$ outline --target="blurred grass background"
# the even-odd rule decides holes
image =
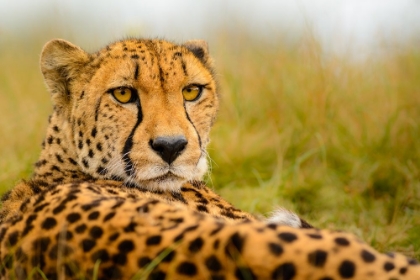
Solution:
[[[304,35],[293,43],[284,43],[279,37],[264,41],[248,34],[220,33],[210,46],[214,57],[221,87],[222,102],[218,119],[212,133],[212,141],[209,147],[212,170],[207,180],[220,194],[240,208],[255,213],[267,213],[279,205],[294,210],[318,227],[347,230],[356,234],[381,251],[399,251],[420,259],[420,50],[411,44],[398,48],[384,56],[357,62],[342,57],[326,56],[317,41],[310,35]],[[30,176],[32,165],[37,159],[51,107],[38,65],[39,53],[48,36],[44,34],[24,40],[5,40],[0,47],[0,166],[0,191],[5,192],[21,179]],[[86,43],[67,38],[89,50],[96,50]]]

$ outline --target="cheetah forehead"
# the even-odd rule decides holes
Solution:
[[[111,86],[131,85],[135,79],[146,91],[154,90],[157,86],[167,92],[189,83],[196,83],[209,84],[215,91],[216,83],[212,83],[214,79],[213,62],[209,55],[207,43],[201,40],[188,41],[183,44],[177,44],[164,40],[128,39],[115,42],[92,54],[86,52],[80,48],[64,40],[52,40],[45,45],[41,55],[41,69],[46,83],[51,93],[65,93],[70,97],[72,91],[79,91],[83,85],[92,83],[94,77],[99,77],[99,84],[105,86]]]
[[[134,80],[139,82],[139,86],[146,91],[152,91],[157,88],[161,88],[165,91],[173,91],[178,89],[182,85],[193,83],[207,84],[213,79],[211,61],[208,57],[208,52],[205,44],[193,42],[183,45],[177,45],[166,41],[156,40],[125,40],[112,44],[92,55],[92,61],[89,68],[91,73],[93,74],[100,70],[101,75],[107,76],[107,72],[112,71],[113,77],[108,87],[118,86],[122,83],[130,84]]]

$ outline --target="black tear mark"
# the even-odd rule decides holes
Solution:
[[[134,172],[133,164],[129,155],[133,145],[133,137],[136,130],[142,121],[142,109],[141,107],[140,96],[137,102],[138,113],[137,111],[137,119],[136,123],[133,128],[125,143],[122,153],[122,160],[124,161],[125,165],[125,173],[129,176],[131,176]]]
[[[196,132],[198,138],[200,149],[202,145],[201,137],[196,128],[194,124],[190,118],[186,108],[185,101],[184,104],[183,103],[185,113],[188,120],[192,125],[193,127]]]

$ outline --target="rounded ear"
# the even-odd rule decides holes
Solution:
[[[212,66],[212,62],[210,57],[209,55],[209,51],[207,42],[204,40],[195,39],[197,40],[190,40],[184,43],[183,46],[185,47],[195,55],[198,59],[202,61],[205,65]]]
[[[83,67],[89,60],[89,54],[88,54],[80,48],[64,40],[58,39],[50,41],[44,46],[41,54],[40,65],[43,76],[49,91],[53,94],[65,95],[65,99],[70,96],[69,86],[69,82],[76,76],[82,66]]]

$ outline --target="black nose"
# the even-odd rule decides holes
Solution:
[[[149,143],[153,150],[166,162],[170,164],[181,154],[188,142],[184,136],[176,136],[174,137],[158,137],[155,139],[150,141]]]

